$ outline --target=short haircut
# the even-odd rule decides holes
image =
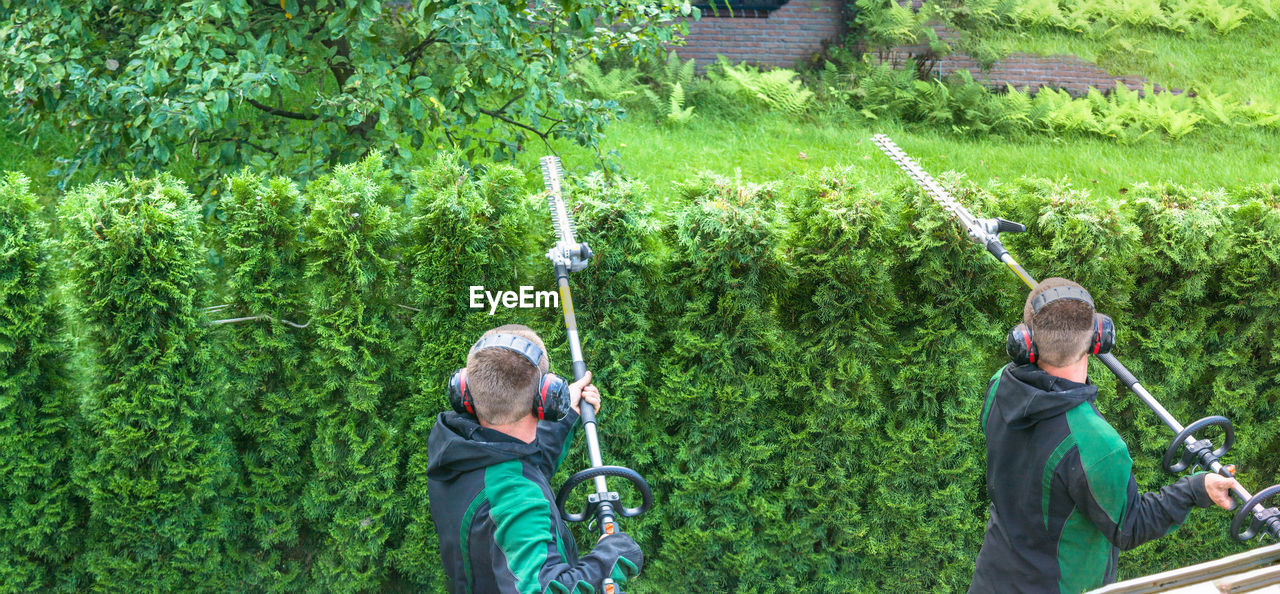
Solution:
[[[549,368],[545,345],[539,336],[529,328],[522,325],[512,324],[498,327],[488,331],[483,336],[498,334],[511,334],[530,340],[543,350],[543,355],[536,368],[532,365],[527,357],[506,348],[491,348],[470,352],[467,358],[468,389],[478,418],[492,425],[503,425],[515,422],[532,413],[533,396],[540,378]]]
[[[1072,299],[1060,299],[1043,306],[1037,314],[1032,305],[1034,299],[1043,292],[1056,287],[1074,287],[1084,290],[1079,284],[1066,279],[1055,277],[1043,280],[1028,296],[1024,306],[1023,321],[1030,328],[1036,348],[1039,362],[1054,367],[1063,367],[1073,364],[1085,355],[1092,340],[1094,327],[1094,308],[1088,303]]]

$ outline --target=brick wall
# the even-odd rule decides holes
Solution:
[[[1147,80],[1140,76],[1114,76],[1099,67],[1076,56],[1066,55],[1043,56],[1025,53],[1015,53],[1005,57],[985,72],[980,69],[978,62],[966,54],[954,53],[937,60],[933,70],[936,75],[945,77],[961,70],[968,70],[976,80],[994,86],[1003,88],[1007,83],[1017,88],[1025,87],[1034,90],[1044,86],[1062,89],[1075,96],[1083,96],[1091,86],[1105,92],[1113,90],[1118,82],[1130,89],[1140,91]],[[910,57],[928,54],[928,44],[895,47],[887,57],[897,63]],[[941,40],[953,42],[957,34],[940,26],[933,27]],[[1167,90],[1157,85],[1153,85],[1156,91]]]
[[[821,52],[825,44],[842,42],[847,30],[848,16],[843,13],[847,2],[843,0],[792,0],[774,12],[755,11],[735,12],[736,18],[730,18],[722,8],[718,18],[706,9],[699,21],[690,21],[684,47],[676,47],[677,54],[684,59],[694,58],[700,68],[714,61],[717,55],[724,55],[731,63],[746,62],[784,67],[794,67]],[[961,70],[969,70],[976,80],[1001,88],[1007,84],[1034,90],[1044,86],[1064,89],[1074,95],[1083,95],[1091,86],[1105,92],[1112,90],[1117,81],[1134,90],[1141,90],[1146,79],[1138,76],[1113,76],[1093,64],[1069,55],[1048,56],[1020,53],[1009,55],[986,72],[981,71],[976,60],[958,53],[937,60],[934,72],[943,77]],[[897,62],[928,51],[927,45],[895,47],[886,57]],[[956,34],[936,25],[940,39],[954,38]],[[917,9],[921,0],[911,0]]]
[[[701,20],[689,21],[689,33],[684,46],[675,48],[682,59],[695,59],[697,66],[702,67],[716,60],[717,55],[724,55],[731,63],[747,62],[784,67],[792,67],[807,61],[823,50],[824,43],[839,42],[844,36],[846,19],[842,12],[846,4],[843,0],[792,0],[773,12],[755,11],[735,11],[735,18],[729,18],[727,9],[719,8],[720,17],[716,17],[710,10],[703,10]]]

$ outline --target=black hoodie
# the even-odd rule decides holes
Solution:
[[[549,480],[565,457],[579,418],[573,411],[561,422],[539,422],[535,441],[529,444],[501,432],[480,426],[474,417],[447,411],[439,415],[428,439],[428,494],[431,513],[438,535],[442,559],[452,593],[521,593],[601,591],[603,579],[611,576],[620,586],[640,572],[644,558],[637,544],[622,532],[605,538],[587,555],[579,559],[575,541],[556,508]]]
[[[1132,462],[1126,444],[1095,408],[1096,385],[1082,384],[1048,374],[1035,365],[1007,366],[991,378],[981,419],[987,445],[987,491],[992,503],[984,542],[978,557],[970,592],[1079,592],[1115,581],[1119,549],[1127,550],[1165,534],[1182,524],[1191,508],[1212,506],[1201,474],[1183,477],[1156,493],[1140,494],[1131,472]]]

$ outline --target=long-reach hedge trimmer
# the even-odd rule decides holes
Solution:
[[[594,517],[602,534],[612,534],[617,531],[615,516],[632,517],[641,515],[652,507],[653,499],[650,487],[640,473],[625,467],[604,465],[597,433],[594,407],[583,400],[580,407],[591,467],[573,474],[557,492],[557,505],[563,518],[570,522],[580,522]],[[580,344],[568,280],[569,273],[584,269],[593,255],[587,243],[579,243],[575,238],[575,228],[562,194],[562,171],[559,157],[548,156],[539,159],[557,242],[546,254],[553,264],[559,291],[571,356],[574,381],[580,380],[587,371]],[[609,490],[605,479],[611,476],[627,479],[635,486],[642,498],[640,507],[626,507],[621,504],[619,493]],[[582,512],[573,513],[566,510],[566,502],[573,488],[589,479],[594,479],[595,492],[589,495]],[[612,579],[605,579],[604,586],[605,594],[615,594],[618,590]]]
[[[1164,469],[1176,474],[1193,465],[1199,465],[1226,477],[1234,477],[1234,465],[1223,465],[1220,460],[1234,444],[1234,430],[1230,420],[1220,416],[1209,416],[1184,427],[1143,387],[1132,373],[1111,353],[1096,355],[1110,371],[1147,405],[1176,435],[1166,450],[1162,462]],[[999,238],[1000,232],[1025,232],[1024,225],[998,218],[977,219],[886,135],[878,134],[871,140],[936,202],[955,217],[966,230],[971,240],[982,246],[1033,290],[1038,282],[1022,268],[1003,246]],[[1273,485],[1254,495],[1241,487],[1233,488],[1231,493],[1245,503],[1237,509],[1230,526],[1230,534],[1240,541],[1247,541],[1266,532],[1280,540],[1280,509],[1263,505],[1280,492],[1280,485]],[[1223,429],[1223,444],[1215,449],[1209,439],[1197,439],[1194,433],[1213,426]]]

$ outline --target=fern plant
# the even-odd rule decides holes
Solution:
[[[1194,111],[1189,98],[1171,93],[1149,93],[1141,104],[1141,108],[1144,120],[1153,128],[1160,129],[1171,138],[1179,138],[1192,132],[1204,117]]]
[[[813,92],[804,87],[795,71],[787,69],[777,69],[762,71],[758,68],[747,64],[731,65],[722,58],[717,65],[722,79],[742,97],[758,102],[772,110],[797,115],[804,113],[810,105],[814,96]]]
[[[686,107],[686,94],[695,77],[695,60],[682,61],[673,50],[667,54],[667,58],[645,72],[651,86],[641,89],[655,112],[661,114],[664,122],[671,124],[682,125],[692,119],[693,106]]]
[[[604,72],[597,63],[589,61],[583,61],[576,64],[573,68],[573,80],[579,84],[580,88],[587,97],[607,101],[611,100],[624,104],[642,95],[638,84],[640,73],[638,69],[620,67]]]
[[[673,124],[682,125],[691,120],[694,106],[684,107],[685,97],[683,86],[681,83],[676,83],[672,89],[669,100],[668,110],[665,116],[667,122]]]
[[[864,30],[864,39],[872,46],[878,48],[887,48],[914,43],[920,40],[923,34],[921,15],[907,7],[894,0],[855,0],[856,10],[854,22]]]

